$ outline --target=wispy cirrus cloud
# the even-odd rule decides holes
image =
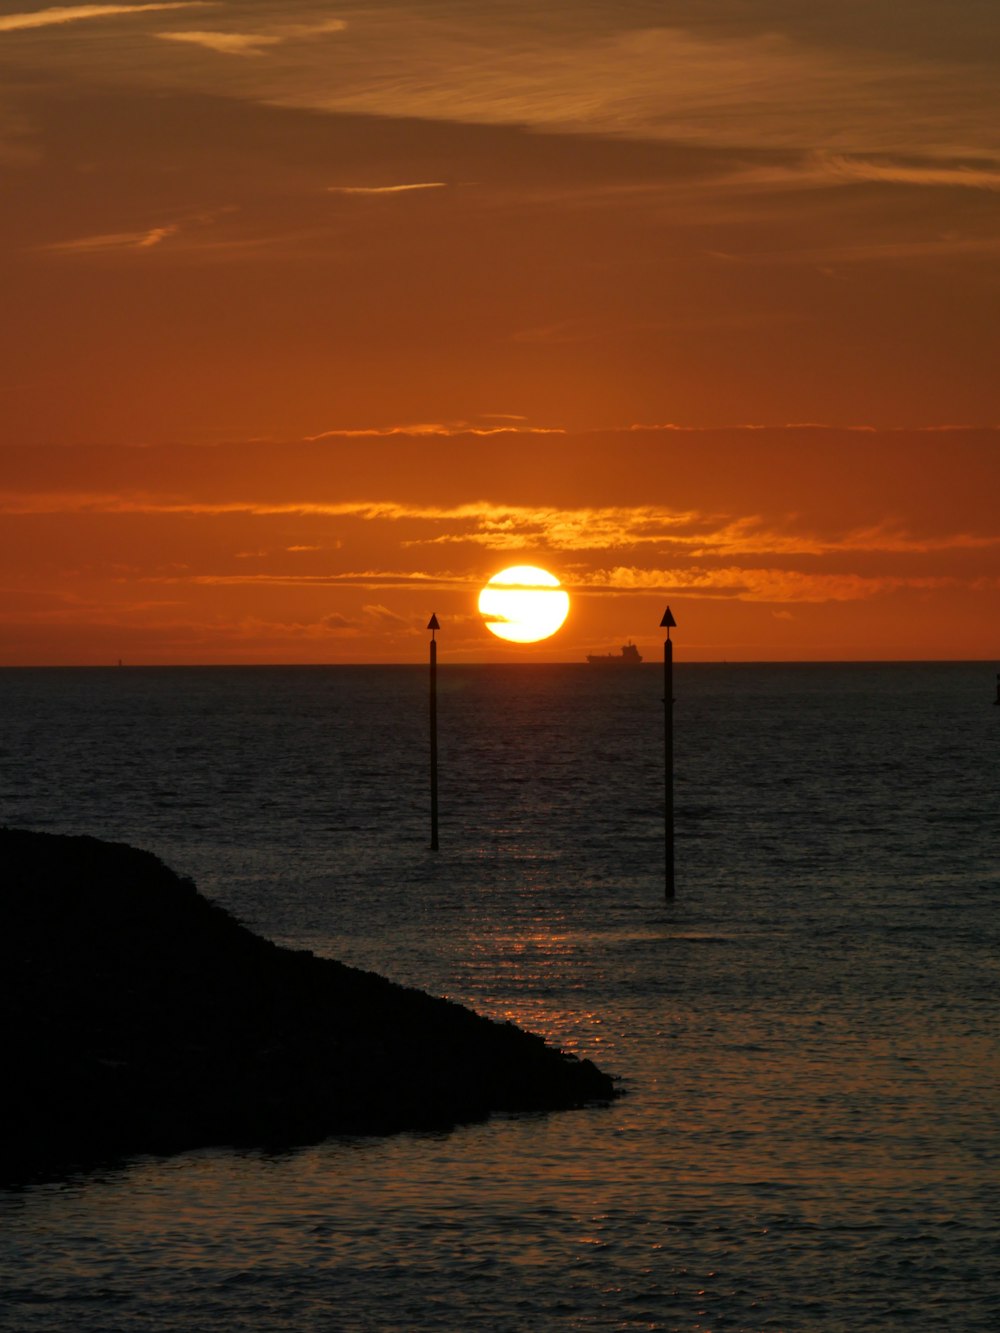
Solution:
[[[234,208],[224,207],[209,211],[182,215],[169,222],[142,228],[75,237],[67,240],[46,243],[32,248],[35,253],[74,255],[96,255],[120,252],[153,250],[170,240],[178,240],[188,249],[197,248],[213,243],[201,240],[194,244],[191,238],[198,230],[209,227],[225,214],[236,212]],[[170,246],[172,251],[178,247]]]
[[[158,39],[203,47],[218,54],[240,56],[262,56],[270,49],[293,40],[342,31],[347,27],[347,21],[339,19],[328,19],[313,23],[285,23],[271,24],[259,31],[215,30],[162,31],[155,34]]]
[[[263,33],[256,34],[248,33],[207,31],[174,31],[155,34],[159,39],[199,46],[221,54],[243,56],[261,56],[267,48],[281,43],[280,37]]]
[[[895,154],[938,151],[953,157],[994,141],[991,88],[985,66],[953,67],[933,55],[846,48],[796,38],[761,17],[759,32],[684,28],[681,15],[671,25],[594,26],[566,9],[547,25],[534,25],[529,34],[484,5],[447,24],[394,6],[391,22],[375,23],[369,34],[381,58],[366,67],[349,67],[336,83],[308,78],[272,91],[284,102],[335,110],[467,123],[516,124],[549,131],[749,148],[807,153],[817,142],[829,145],[831,152]],[[956,100],[953,87],[960,78],[966,95]]]
[[[801,571],[778,568],[746,568],[735,566],[719,569],[691,568],[645,568],[620,566],[591,572],[582,579],[574,590],[618,594],[653,591],[696,597],[717,597],[749,602],[794,603],[855,602],[904,590],[939,591],[960,586],[970,581],[946,575],[873,575]],[[989,579],[991,586],[1000,587],[1000,578]],[[983,579],[975,579],[975,585],[983,584]]]
[[[162,0],[158,3],[128,4],[89,4],[53,7],[0,17],[0,32],[18,31],[99,18],[120,17],[155,11],[183,10],[210,7],[210,0]]]
[[[619,597],[656,592],[694,599],[702,598],[782,605],[800,603],[851,603],[903,592],[935,593],[962,588],[994,592],[1000,590],[1000,576],[978,576],[971,579],[948,575],[897,575],[815,572],[774,568],[637,567],[619,566],[593,570],[563,579],[563,586],[575,596]],[[180,571],[140,575],[136,581],[147,585],[178,586],[308,588],[350,588],[370,592],[402,591],[415,588],[443,591],[479,588],[484,580],[480,570],[440,571],[363,569],[315,575],[265,572],[241,573],[203,573]],[[409,626],[413,622],[378,605],[364,607],[369,619]]]
[[[171,224],[139,231],[108,233],[51,243],[36,248],[41,251],[51,253],[76,254],[98,253],[125,250],[147,250],[155,247],[179,231],[179,225]]]
[[[480,575],[472,572],[456,573],[389,569],[385,570],[367,569],[314,575],[260,572],[243,574],[223,573],[200,573],[185,571],[152,574],[140,577],[142,583],[170,585],[187,584],[205,586],[342,587],[356,588],[372,591],[399,589],[417,586],[430,590],[477,586],[483,581]]]
[[[306,441],[312,443],[323,439],[406,436],[435,436],[448,437],[467,434],[482,436],[509,434],[563,435],[567,433],[565,428],[510,424],[484,427],[462,420],[447,422],[432,422],[353,429],[337,428],[306,436]],[[506,421],[518,421],[522,419],[501,414],[485,414],[490,419],[499,418]]]
[[[398,628],[410,628],[412,620],[400,614],[381,604],[367,604],[362,607],[363,614],[369,619],[381,627]]]
[[[892,264],[903,261],[985,257],[1000,254],[1000,236],[987,232],[976,236],[957,232],[916,237],[829,245],[823,248],[791,247],[778,250],[717,253],[715,257],[734,264],[780,266],[807,264],[811,265]]]
[[[832,153],[817,159],[820,175],[825,179],[844,181],[877,182],[913,186],[944,187],[995,191],[1000,190],[1000,164],[993,162],[974,165],[939,163],[929,160],[918,163],[907,163],[889,160],[864,158]]]
[[[907,159],[883,155],[805,151],[793,157],[775,156],[759,161],[742,163],[734,168],[726,167],[716,174],[688,182],[687,187],[702,193],[720,191],[733,194],[779,194],[785,192],[821,189],[847,185],[872,183],[913,187],[993,191],[1000,190],[1000,164],[995,157],[981,156],[973,160],[929,154]],[[671,191],[677,192],[677,183],[670,183]],[[649,193],[652,187],[643,186]]]
[[[447,188],[447,182],[435,181],[394,184],[375,186],[328,186],[326,192],[339,195],[356,196],[391,195],[419,191]]]

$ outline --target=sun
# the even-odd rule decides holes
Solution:
[[[499,638],[518,643],[531,643],[547,638],[557,631],[566,619],[571,601],[555,576],[543,569],[528,565],[519,565],[504,570],[494,575],[480,593],[477,606],[489,630]]]

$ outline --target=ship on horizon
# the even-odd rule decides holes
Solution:
[[[592,665],[607,666],[631,666],[641,664],[642,658],[634,644],[630,641],[625,645],[623,645],[619,654],[587,655],[587,662]]]

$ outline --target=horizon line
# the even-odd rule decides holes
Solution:
[[[294,661],[228,662],[222,661],[192,662],[120,661],[98,663],[0,663],[0,671],[35,670],[154,670],[309,669],[393,667],[426,669],[426,661],[396,660],[306,662]],[[675,661],[674,666],[800,666],[957,665],[1000,664],[1000,654],[991,657],[877,658],[699,658]],[[587,668],[591,664],[578,659],[519,661],[498,659],[457,661],[439,661],[439,666],[508,667],[572,666]],[[657,656],[635,664],[639,666],[658,667],[663,663]]]

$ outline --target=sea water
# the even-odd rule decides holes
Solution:
[[[12,826],[99,836],[150,849],[257,931],[512,1019],[615,1073],[625,1095],[611,1106],[545,1116],[503,1117],[443,1134],[338,1139],[280,1156],[209,1149],[0,1193],[0,1329],[96,1332],[144,1330],[590,1329],[991,1330],[1000,1325],[996,1134],[1000,708],[992,708],[993,664],[677,666],[674,681],[677,901],[667,906],[663,889],[663,694],[661,669],[441,665],[439,676],[441,849],[429,851],[427,671],[414,667],[0,671],[0,820]]]

